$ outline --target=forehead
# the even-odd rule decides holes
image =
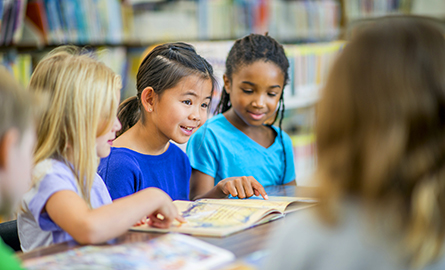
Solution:
[[[234,72],[232,76],[232,80],[248,81],[260,85],[283,85],[284,81],[284,75],[281,69],[275,64],[271,62],[257,61],[253,63],[248,65],[242,65]]]
[[[183,78],[179,81],[175,87],[166,90],[164,94],[173,95],[185,95],[193,93],[195,95],[201,98],[205,98],[211,96],[212,86],[212,82],[210,78],[204,78],[198,75],[191,75]]]

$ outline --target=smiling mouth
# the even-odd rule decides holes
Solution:
[[[267,114],[263,113],[258,113],[260,114],[256,113],[248,112],[248,113],[251,117],[252,118],[255,120],[260,120]]]
[[[191,135],[193,131],[195,128],[195,127],[180,126],[180,127],[185,134],[187,135]]]

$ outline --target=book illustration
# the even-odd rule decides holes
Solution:
[[[230,252],[194,238],[188,236],[176,234],[169,234],[154,239],[147,242],[141,242],[112,246],[87,246],[61,253],[34,259],[26,260],[23,266],[28,269],[34,270],[43,269],[47,270],[58,269],[139,269],[182,270],[195,269],[207,269],[222,265],[231,261],[236,257]]]
[[[157,232],[177,232],[187,234],[204,236],[223,237],[283,217],[285,213],[303,209],[315,205],[314,200],[306,198],[290,197],[275,197],[271,196],[269,200],[247,199],[202,199],[194,202],[184,201],[173,201],[187,222],[185,223],[180,223],[176,221],[167,229],[158,229],[145,224],[130,228],[134,231]]]
[[[184,226],[198,228],[226,228],[232,226],[237,226],[242,225],[248,223],[252,215],[253,210],[247,207],[241,207],[234,205],[218,205],[210,204],[203,202],[199,202],[195,203],[191,203],[186,211],[182,212],[183,217],[187,220],[187,224],[180,224],[177,226]]]

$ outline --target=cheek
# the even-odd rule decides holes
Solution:
[[[278,109],[279,102],[279,98],[274,99],[270,98],[269,98],[267,102],[267,104],[269,111],[274,112]]]
[[[187,118],[187,111],[182,104],[173,104],[171,105],[163,108],[156,113],[155,116],[157,119],[156,123],[159,128],[165,127],[168,126],[168,127],[175,126],[180,123],[183,119]]]

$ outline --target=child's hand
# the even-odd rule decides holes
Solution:
[[[234,197],[239,196],[237,197],[241,199],[251,197],[254,195],[259,196],[260,194],[266,200],[269,198],[263,187],[256,179],[250,176],[248,177],[244,176],[242,177],[231,177],[220,181],[216,186],[226,195],[231,195]]]
[[[143,218],[135,224],[132,226],[140,226],[147,223],[147,217],[145,217]]]
[[[187,221],[180,215],[178,210],[172,202],[171,198],[164,192],[158,189],[154,188],[150,188],[152,193],[150,199],[159,203],[159,208],[149,215],[148,225],[159,228],[168,228],[175,219],[182,223]]]

